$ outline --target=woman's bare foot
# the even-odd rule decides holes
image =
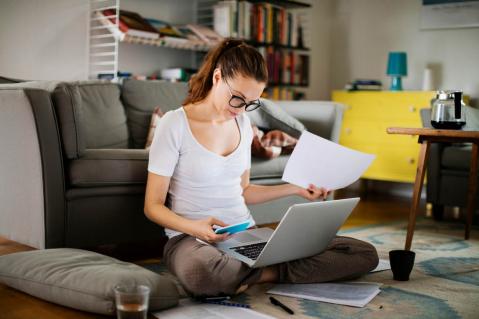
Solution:
[[[248,284],[246,284],[241,286],[236,290],[236,294],[239,294],[243,292],[248,289]]]
[[[277,282],[279,278],[279,274],[278,270],[276,266],[270,266],[263,269],[260,278],[255,284],[257,284],[269,282]],[[249,286],[246,284],[241,286],[236,290],[236,294],[239,294],[243,292],[248,289]]]
[[[277,266],[276,266],[272,265],[274,266],[269,266],[263,269],[261,276],[257,283],[276,282],[279,280],[279,274]]]

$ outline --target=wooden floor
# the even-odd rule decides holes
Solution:
[[[37,319],[48,318],[69,318],[73,319],[88,318],[104,318],[104,317],[90,314],[55,305],[30,296],[0,284],[0,319],[26,319],[33,318]],[[363,198],[353,212],[343,227],[347,228],[379,223],[401,220],[406,221],[409,212],[410,198],[372,192],[368,194],[367,198]],[[0,237],[0,255],[16,252],[30,250],[33,248],[13,242]],[[336,199],[357,196],[359,195],[354,191],[348,190],[344,190],[335,194]],[[155,256],[155,251],[150,252],[151,258],[157,258],[161,256]],[[423,202],[421,211],[425,212],[425,205]]]

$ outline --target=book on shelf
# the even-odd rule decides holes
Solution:
[[[224,37],[239,37],[237,24],[238,20],[239,8],[239,2],[234,0],[226,0],[217,3],[213,8],[213,19],[214,31]]]
[[[221,42],[224,38],[212,29],[208,27],[202,25],[194,24],[186,24],[188,25],[184,25],[184,27],[190,30],[202,40],[210,44]]]
[[[185,43],[188,39],[175,27],[165,21],[151,18],[146,18],[146,20],[150,25],[154,27],[157,32],[159,33],[160,37],[164,39],[167,38],[172,38],[177,39],[181,42],[182,39]]]
[[[119,10],[119,14],[118,27],[121,32],[127,35],[140,37],[152,39],[157,39],[161,36],[154,27],[149,24],[147,20],[137,13],[131,11]],[[106,9],[100,12],[103,16],[108,17],[108,19],[114,26],[116,23],[116,11],[112,9]]]
[[[189,41],[196,44],[204,44],[205,42],[195,33],[189,28],[184,25],[176,25],[175,27],[182,35],[184,37]]]

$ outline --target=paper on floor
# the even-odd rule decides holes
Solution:
[[[238,319],[242,319],[246,318],[251,319],[273,319],[275,318],[249,309],[229,306],[202,303],[196,302],[189,299],[180,300],[180,304],[176,307],[166,310],[158,312],[154,312],[153,315],[158,318],[165,319]]]
[[[267,291],[267,293],[287,296],[331,303],[359,307],[363,307],[371,301],[380,291],[381,283],[351,282],[345,283],[329,283],[307,284],[280,284],[276,285],[271,289]]]
[[[391,269],[390,263],[389,260],[381,259],[380,259],[378,264],[376,268],[370,271],[371,272],[377,272]]]
[[[284,181],[306,188],[311,184],[331,190],[339,189],[348,186],[357,180],[369,166],[376,156],[353,150],[330,141],[313,134],[306,131],[303,132],[288,161],[282,179]]]

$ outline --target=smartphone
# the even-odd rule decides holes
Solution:
[[[250,223],[250,221],[245,221],[247,222],[243,222],[231,225],[224,227],[220,227],[216,229],[215,228],[215,233],[218,234],[229,233],[230,235],[243,231],[247,229]]]

